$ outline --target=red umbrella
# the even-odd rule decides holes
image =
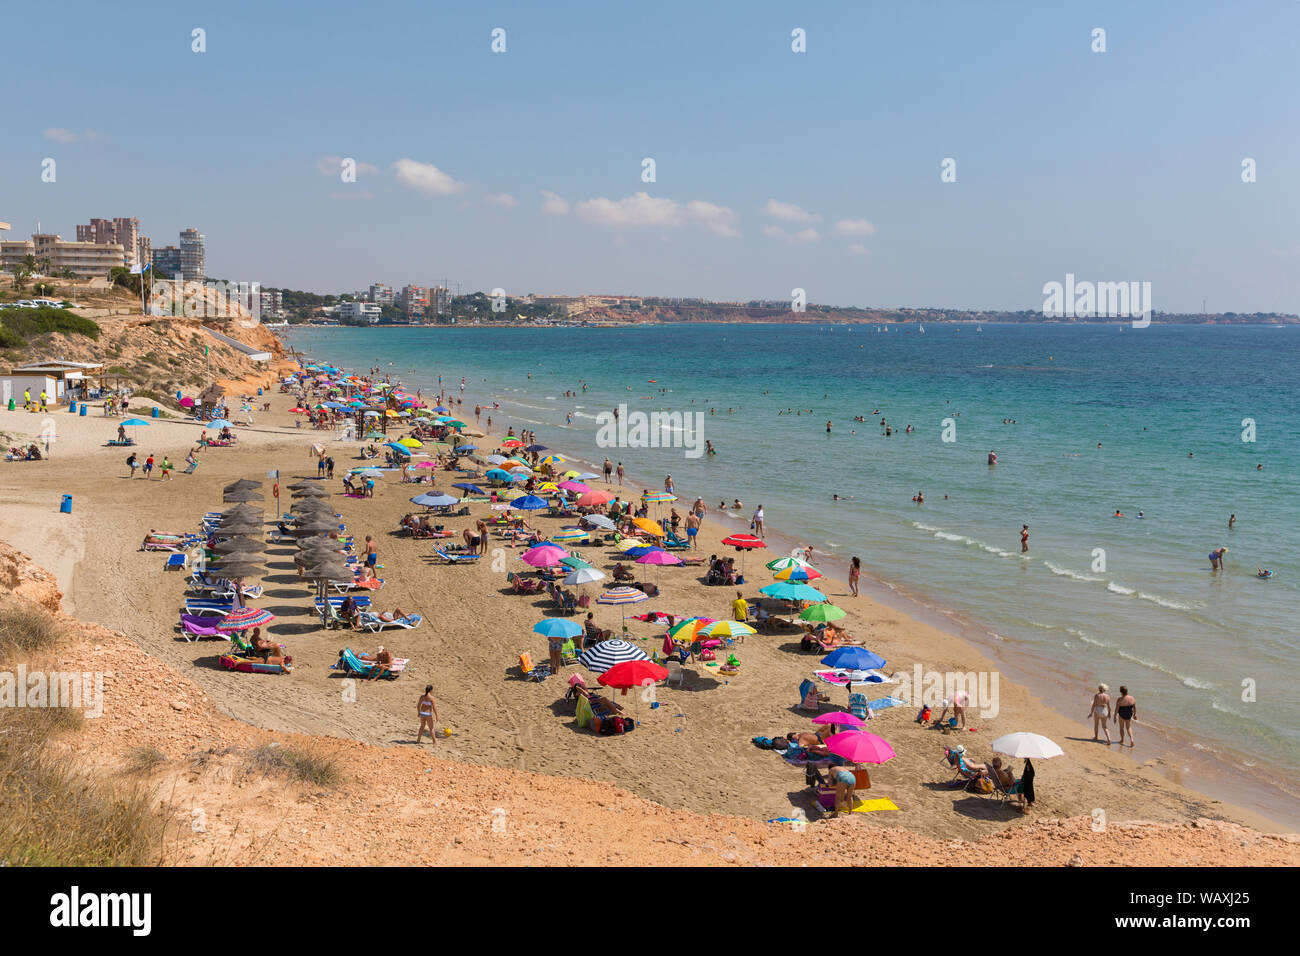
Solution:
[[[668,677],[668,670],[648,660],[632,660],[616,664],[598,676],[598,680],[602,685],[624,689],[658,683]]]
[[[745,534],[733,534],[722,540],[722,544],[732,546],[742,553],[742,574],[744,567],[743,553],[756,548],[767,548],[766,544],[759,538],[753,535]]]

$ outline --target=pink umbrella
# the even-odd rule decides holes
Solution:
[[[856,763],[864,763],[881,764],[897,755],[891,746],[882,738],[877,735],[858,730],[841,732],[828,738],[824,741],[829,751]]]
[[[833,712],[831,713],[821,714],[812,718],[813,723],[821,724],[838,725],[860,727],[865,725],[865,721],[850,713],[844,712]]]
[[[436,462],[426,460],[419,463],[414,467],[424,469],[433,469],[438,467]]]
[[[599,490],[592,490],[581,494],[577,501],[578,505],[584,507],[594,507],[602,505],[612,501],[615,496],[607,492]]]
[[[681,559],[667,551],[659,550],[652,550],[636,559],[637,563],[652,565],[679,565],[682,563]]]
[[[559,483],[558,487],[578,494],[585,494],[591,490],[588,486],[580,482],[572,480],[567,480]]]
[[[520,556],[523,561],[535,567],[552,567],[558,565],[563,558],[568,557],[568,552],[558,546],[549,544],[540,544],[526,551]]]

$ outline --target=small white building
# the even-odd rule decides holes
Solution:
[[[17,408],[22,406],[26,389],[30,391],[32,402],[38,401],[42,390],[46,392],[47,400],[52,404],[57,402],[63,393],[63,384],[61,380],[49,375],[23,374],[0,375],[0,406],[7,409],[11,400]]]
[[[30,389],[33,399],[37,399],[42,389],[46,391],[50,404],[64,402],[68,389],[80,389],[92,383],[87,381],[103,370],[103,364],[57,360],[15,366],[8,375],[0,376],[0,405],[6,408],[11,399],[19,406],[25,390]]]

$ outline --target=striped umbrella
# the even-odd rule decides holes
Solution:
[[[540,460],[540,464],[544,465],[548,465],[554,468],[557,466],[567,463],[568,459],[561,455],[556,454],[552,454],[544,457]]]
[[[804,582],[818,578],[823,575],[810,566],[805,567],[792,567],[779,570],[773,575],[776,580],[783,581]]]
[[[642,500],[647,502],[656,503],[664,503],[678,500],[677,496],[667,492],[657,492],[648,494],[643,496]]]
[[[558,541],[580,540],[588,537],[588,532],[580,528],[565,528],[558,531],[551,536],[551,540]]]
[[[231,611],[216,628],[223,631],[239,631],[264,625],[275,619],[274,615],[264,610],[247,607]]]
[[[610,589],[605,592],[597,599],[597,603],[611,605],[625,606],[648,600],[648,596],[645,592],[633,587],[623,586]],[[623,626],[626,630],[626,610],[623,614]]]
[[[805,568],[810,566],[808,562],[796,557],[782,557],[769,562],[765,565],[769,570],[778,571],[794,568]]]
[[[622,639],[612,638],[585,650],[580,656],[580,662],[590,670],[596,673],[603,673],[619,663],[638,660],[648,660],[649,656],[644,650]]]
[[[714,619],[699,617],[679,622],[667,631],[668,635],[675,640],[679,640],[688,644],[694,641],[700,632],[714,623]]]
[[[754,628],[743,622],[732,620],[720,620],[708,626],[702,633],[711,637],[736,637],[757,633]]]

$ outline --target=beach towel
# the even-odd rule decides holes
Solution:
[[[854,805],[851,812],[862,813],[881,811],[896,810],[900,809],[888,798],[878,798],[867,800],[858,799],[855,797]]]
[[[883,709],[904,705],[908,702],[898,698],[889,696],[879,699],[868,701],[867,706],[870,710]]]
[[[216,616],[209,617],[186,614],[181,614],[181,623],[184,630],[189,633],[198,636],[226,637],[225,632],[219,631],[216,626],[222,621],[222,617]]]
[[[576,703],[576,716],[579,727],[588,727],[594,718],[594,714],[586,697],[582,696],[578,696]]]
[[[815,676],[822,681],[842,686],[848,683],[899,683],[899,678],[894,675],[885,675],[877,670],[857,670],[829,669],[815,671]]]

